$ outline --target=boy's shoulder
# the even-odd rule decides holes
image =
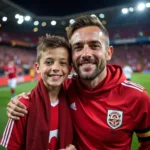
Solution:
[[[28,98],[24,98],[23,97],[19,98],[19,101],[24,104],[27,108],[28,109],[29,109],[30,103],[30,98],[27,99]],[[30,93],[27,95],[30,97]]]

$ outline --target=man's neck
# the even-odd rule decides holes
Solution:
[[[107,73],[106,67],[100,74],[99,76],[92,80],[86,80],[80,79],[83,84],[88,88],[86,89],[91,89],[95,88],[98,84],[100,84],[102,80],[106,77]]]

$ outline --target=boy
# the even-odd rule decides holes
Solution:
[[[68,45],[64,38],[57,36],[51,36],[47,35],[46,37],[41,37],[38,44],[37,51],[37,61],[35,64],[36,71],[41,75],[41,79],[38,84],[31,92],[29,96],[30,101],[26,101],[24,97],[19,100],[25,104],[29,113],[24,117],[18,121],[14,121],[10,119],[9,120],[6,127],[0,144],[9,150],[36,150],[34,149],[43,150],[53,150],[65,148],[67,146],[72,143],[72,124],[69,109],[64,91],[62,84],[66,79],[69,73],[70,65],[71,61],[70,60],[70,50]],[[74,146],[70,145],[66,150],[75,150]]]

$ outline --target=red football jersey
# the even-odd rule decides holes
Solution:
[[[26,116],[21,118],[21,119],[17,121],[13,121],[12,119],[9,119],[4,132],[3,135],[2,139],[0,143],[0,144],[9,150],[20,150],[24,148],[25,147],[26,135],[25,137],[26,129],[26,125],[28,117],[27,114]],[[54,104],[50,105],[51,113],[50,111],[51,116],[50,121],[51,121],[50,128],[49,141],[46,142],[50,143],[48,145],[48,150],[57,150],[57,145],[58,127],[58,101]],[[21,99],[21,102],[26,105],[27,109],[29,108],[29,100]]]
[[[15,66],[12,67],[8,66],[5,68],[6,73],[7,71],[8,73],[8,79],[11,79],[16,77],[16,74],[17,70]]]
[[[59,119],[58,113],[59,115],[58,111],[59,107],[58,106],[58,101],[55,103],[51,104],[51,107],[50,112],[51,110],[50,115],[51,113],[50,120],[50,127],[49,142],[49,150],[57,150],[57,143],[58,139],[57,141],[58,137],[58,117]]]
[[[121,69],[117,70],[119,69],[108,68],[107,72],[107,76],[98,86],[93,89],[86,89],[85,87],[78,78],[70,79],[67,80],[64,85],[65,85],[70,102],[72,118],[76,132],[75,133],[74,139],[78,150],[130,150],[133,133],[134,131],[136,132],[140,142],[150,141],[150,100],[144,88],[139,85],[133,83],[125,80],[122,73]],[[143,150],[147,150],[149,145],[147,145]]]

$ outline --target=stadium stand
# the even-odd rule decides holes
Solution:
[[[29,73],[30,65],[31,67],[33,63],[35,60],[36,52],[35,48],[34,50],[30,48],[16,47],[14,47],[6,45],[1,45],[0,48],[0,75],[3,76],[4,74],[4,69],[5,67],[3,66],[7,65],[7,64],[10,60],[14,60],[18,68],[18,74],[20,75]]]
[[[150,59],[149,51],[150,47],[150,44],[127,44],[129,45],[125,44],[127,45],[122,45],[116,46],[115,44],[114,49],[114,53],[111,61],[109,62],[112,64],[121,64],[119,65],[123,66],[127,64],[130,64],[128,65],[132,66],[132,68],[133,70],[139,72],[145,70],[150,70],[150,63],[149,65]]]
[[[12,19],[7,24],[7,22],[0,24],[0,43],[1,41],[0,50],[0,76],[4,76],[4,68],[8,61],[13,59],[17,65],[19,74],[20,75],[28,74],[31,66],[33,66],[33,62],[35,61],[36,53],[36,46],[39,36],[44,35],[47,33],[65,36],[65,29],[69,24],[69,20],[75,17],[80,15],[78,14],[69,16],[59,17],[53,18],[53,20],[57,20],[58,22],[56,26],[51,26],[53,25],[48,24],[42,28],[38,26],[38,32],[33,32],[33,21],[38,20],[42,27],[43,21],[47,22],[52,20],[52,17],[41,17],[21,8],[21,7],[16,5],[12,5],[12,3],[8,2],[2,1],[1,5],[7,6],[13,13],[9,13],[7,9],[1,9],[6,14],[10,15],[6,15]],[[112,59],[109,63],[112,64],[120,64],[122,67],[127,64],[131,66],[134,71],[141,72],[141,71],[146,72],[150,72],[150,57],[149,53],[150,49],[150,30],[148,30],[150,25],[148,13],[149,7],[145,12],[138,16],[136,13],[132,12],[126,16],[121,13],[122,6],[117,6],[112,8],[92,11],[97,17],[101,17],[99,13],[103,10],[103,12],[106,16],[106,18],[100,18],[102,22],[108,30],[110,37],[110,42],[114,47],[114,55]],[[16,13],[16,10],[21,13],[24,17],[27,13],[31,15],[32,21],[30,22],[25,22],[21,25],[17,25],[12,15]],[[88,14],[92,12],[87,12],[84,14]],[[130,4],[126,6],[129,8]]]

